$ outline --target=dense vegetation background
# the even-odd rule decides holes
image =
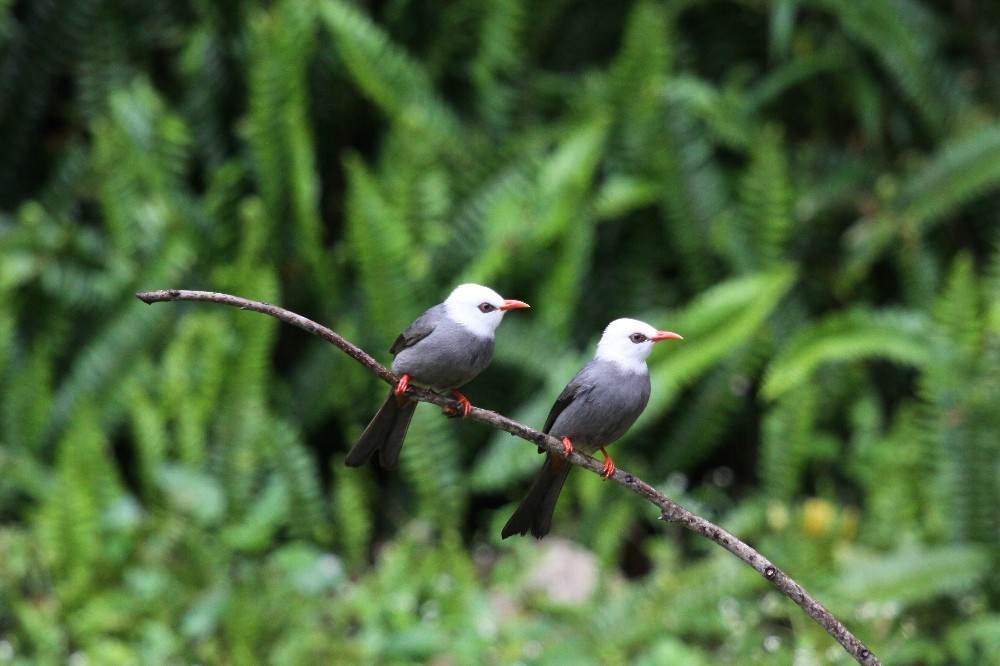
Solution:
[[[499,540],[499,530],[540,462],[531,445],[476,424],[448,421],[430,406],[419,409],[397,471],[346,469],[342,457],[387,390],[342,352],[266,317],[210,304],[142,305],[134,291],[171,287],[217,290],[274,302],[329,325],[382,359],[397,332],[461,281],[479,281],[534,305],[503,322],[493,365],[465,391],[473,402],[538,426],[562,385],[589,356],[606,321],[632,315],[685,335],[650,357],[655,396],[639,425],[612,450],[618,463],[751,543],[805,585],[885,661],[896,664],[1000,664],[1000,3],[983,0],[784,0],[624,2],[248,0],[1,0],[0,5],[0,664],[220,664],[423,663],[844,664],[851,658],[793,604],[726,552],[656,520],[655,511],[617,486],[580,472],[570,478],[550,538]]]

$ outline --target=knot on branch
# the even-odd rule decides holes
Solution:
[[[446,404],[442,408],[442,414],[450,419],[463,417],[465,414],[463,404],[457,400]]]

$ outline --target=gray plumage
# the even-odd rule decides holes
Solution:
[[[645,408],[650,397],[651,383],[647,369],[637,372],[610,361],[595,359],[585,365],[569,383],[557,399],[550,412],[543,430],[559,439],[567,436],[573,443],[575,448],[589,455],[620,438],[634,424]]]
[[[676,333],[660,331],[640,321],[632,319],[617,319],[607,326],[598,345],[595,357],[574,376],[556,400],[543,427],[543,431],[559,439],[569,440],[575,450],[589,455],[622,437],[644,411],[650,397],[651,385],[646,360],[656,341],[681,338]],[[563,456],[549,453],[539,475],[526,496],[502,530],[502,538],[529,533],[540,538],[550,531],[553,514],[559,495],[572,466]],[[605,478],[613,473],[614,465],[606,454]]]
[[[411,384],[439,390],[455,389],[467,383],[485,369],[491,361],[495,343],[494,332],[506,309],[529,307],[520,301],[504,300],[495,292],[479,285],[467,284],[456,288],[444,303],[431,307],[398,336],[389,350],[394,356],[392,370],[398,377],[409,376]],[[384,467],[394,469],[417,403],[393,390],[345,458],[346,465],[356,467],[363,465],[375,451],[379,451],[379,462]]]
[[[490,363],[494,350],[495,338],[478,336],[447,316],[444,305],[439,304],[426,311],[397,337],[389,351],[395,356],[392,365],[392,372],[398,376],[409,374],[420,385],[439,390],[452,389],[462,386],[482,372]]]
[[[651,390],[649,372],[635,372],[610,361],[594,359],[582,368],[561,393],[549,413],[543,431],[559,439],[568,436],[577,451],[591,454],[617,440],[633,425],[647,405]],[[530,532],[539,539],[549,532],[558,497],[572,467],[567,461],[550,453],[528,494],[508,521],[501,532],[502,538]]]

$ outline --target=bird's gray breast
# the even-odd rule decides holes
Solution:
[[[638,373],[622,370],[620,366],[611,362],[593,361],[572,380],[582,384],[579,394],[557,417],[549,433],[558,438],[569,437],[575,446],[585,452],[590,453],[619,439],[635,422],[647,405],[650,394],[650,381],[648,373]]]
[[[415,383],[437,389],[448,389],[460,387],[479,374],[490,362],[494,349],[494,337],[480,337],[448,318],[441,318],[436,324],[432,332],[415,344],[399,351],[392,364],[392,370],[396,375],[408,374]]]

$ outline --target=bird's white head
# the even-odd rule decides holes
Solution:
[[[667,331],[660,331],[645,323],[634,319],[623,318],[612,321],[606,328],[597,347],[595,358],[616,363],[624,370],[635,372],[646,372],[645,362],[651,351],[655,342],[671,339],[682,339],[680,335]]]
[[[525,302],[503,298],[490,288],[472,283],[457,286],[444,302],[445,310],[450,318],[480,337],[492,337],[506,310],[531,307]]]

